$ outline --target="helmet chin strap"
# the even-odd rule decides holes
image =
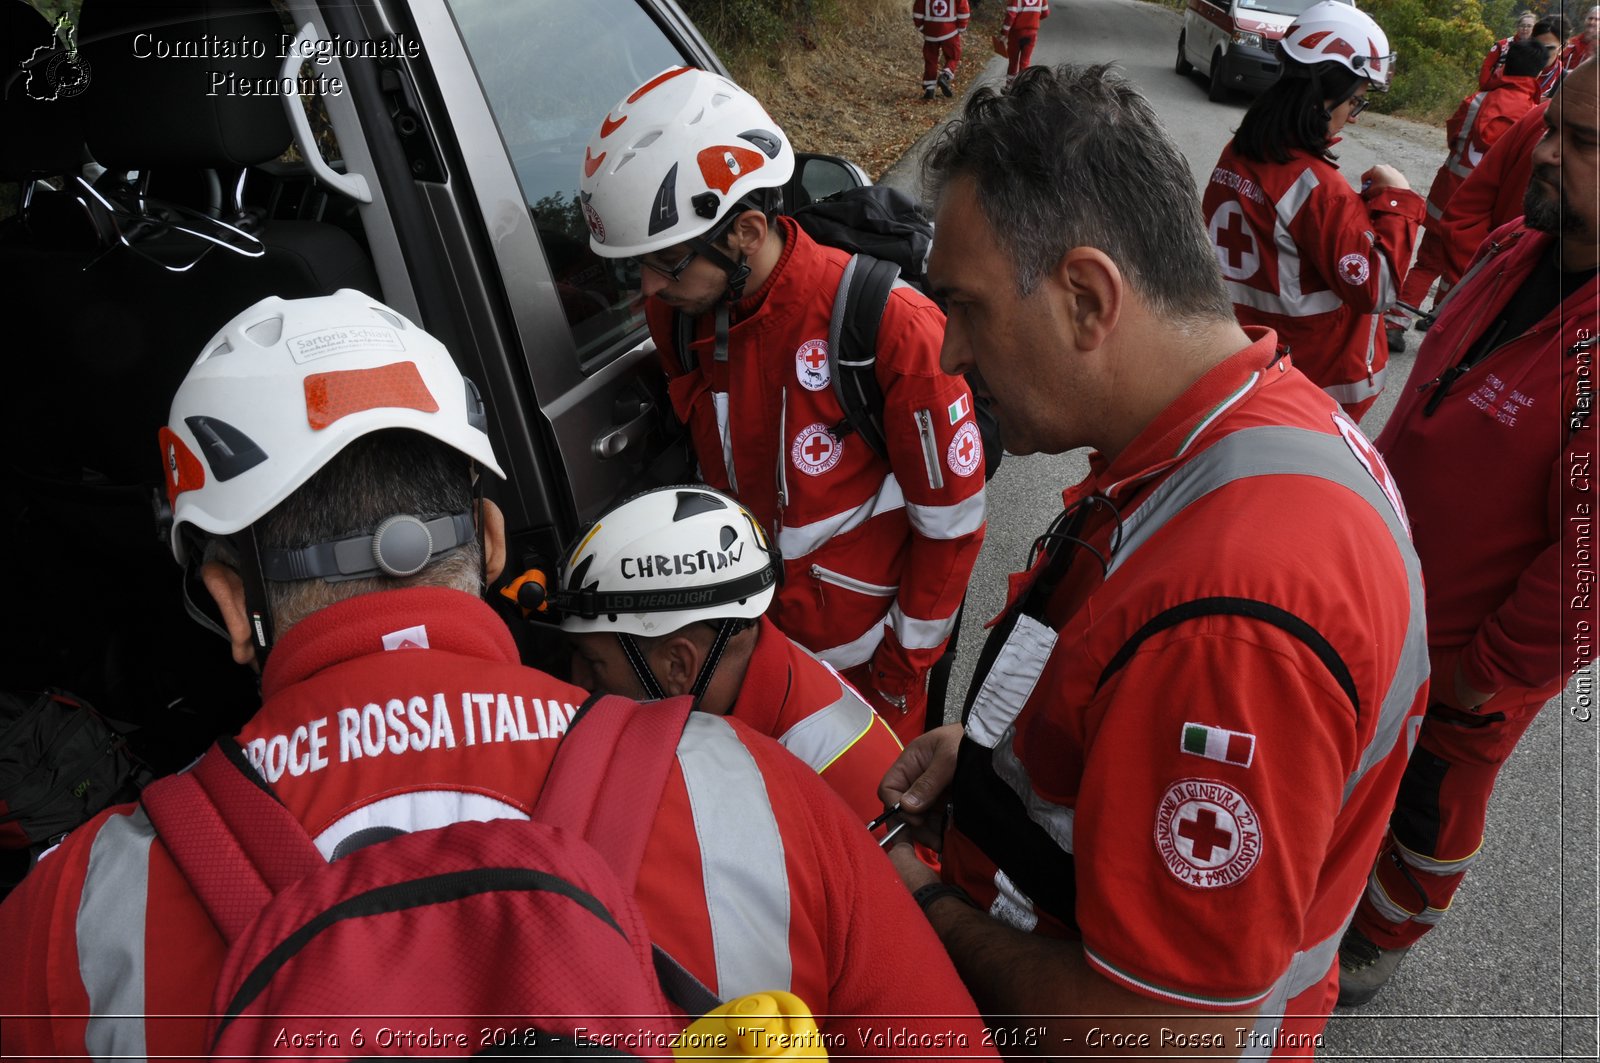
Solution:
[[[745,286],[751,274],[746,255],[741,252],[736,262],[714,246],[710,240],[698,237],[689,244],[704,257],[723,270],[727,276],[728,286],[715,307],[715,328],[714,361],[723,362],[728,361],[729,306],[743,298]]]
[[[726,618],[716,622],[716,635],[693,683],[690,692],[697,708],[720,663],[729,641],[742,627],[738,618]],[[616,637],[648,698],[652,700],[662,700],[668,696],[654,673],[633,635],[619,632]]]

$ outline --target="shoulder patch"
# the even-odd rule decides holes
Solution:
[[[1261,822],[1242,791],[1216,780],[1188,779],[1173,783],[1159,801],[1153,839],[1166,867],[1175,878],[1191,888],[1210,889],[1235,885],[1251,873],[1260,860],[1263,847]]]
[[[983,466],[983,449],[980,431],[974,421],[967,420],[955,433],[947,449],[947,462],[952,471],[963,477],[969,477]]]
[[[828,353],[828,345],[826,339],[814,339],[806,342],[800,346],[795,355],[797,379],[804,388],[814,392],[826,389],[831,381]]]
[[[1353,286],[1360,286],[1366,283],[1370,275],[1370,268],[1367,256],[1357,253],[1350,253],[1341,258],[1338,265],[1338,273],[1341,280]]]

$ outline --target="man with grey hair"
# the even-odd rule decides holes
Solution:
[[[298,824],[290,838],[332,864],[359,850],[470,822],[530,819],[586,691],[522,664],[510,631],[479,596],[504,563],[504,524],[494,504],[473,498],[479,474],[499,475],[482,400],[440,342],[374,298],[346,289],[328,297],[262,300],[237,316],[206,346],[180,386],[160,440],[174,555],[199,573],[241,664],[262,665],[262,705],[233,740],[221,739],[190,778],[216,766],[245,789],[265,788]],[[971,998],[861,822],[806,765],[738,721],[694,712],[643,815],[649,828],[634,896],[651,940],[721,998],[787,989],[818,1013],[823,1036],[887,1055],[894,1043],[869,1045],[875,1015],[925,1011],[902,1026],[913,1045],[939,1035],[979,1045]],[[46,855],[0,907],[0,937],[12,951],[0,971],[6,1049],[22,1058],[170,1058],[209,1055],[205,1024],[219,980],[245,962],[224,924],[294,922],[282,908],[260,915],[260,890],[216,888],[237,869],[301,894],[328,885],[320,867],[299,875],[276,844],[229,853],[198,829],[178,831],[159,799],[107,809]],[[513,958],[495,947],[475,951],[443,930],[428,945],[461,950],[441,957],[452,984],[440,990],[386,966],[388,983],[438,1004],[448,990],[495,1015],[508,1010],[489,996]],[[198,834],[215,855],[210,881],[189,878]],[[892,961],[918,971],[914,986],[882,977]],[[418,1009],[391,1013],[396,1034],[416,1036],[400,1016],[434,1015]],[[623,780],[630,810],[641,796],[637,774]],[[590,985],[598,974],[574,961],[575,986]],[[359,981],[372,967],[352,962],[337,977]],[[414,880],[389,894],[433,897]],[[375,964],[417,962],[374,948]],[[287,834],[282,817],[250,838]],[[539,1001],[515,997],[513,1006],[539,1012]],[[618,754],[624,770],[649,759]],[[289,1026],[286,1036],[329,1041]],[[490,981],[458,978],[468,968]],[[446,1006],[458,1021],[471,1010]]]
[[[1203,226],[1190,170],[1145,100],[1113,69],[1030,69],[1004,95],[979,90],[928,156],[938,221],[929,277],[950,308],[941,364],[993,401],[1007,450],[1022,453],[1091,448],[1089,477],[1064,493],[1065,509],[1039,538],[980,662],[964,720],[912,742],[879,791],[943,851],[943,882],[901,846],[892,856],[985,1012],[1021,1016],[1039,1054],[1305,1054],[1332,1008],[1336,951],[1408,754],[1407,724],[1421,708],[1426,682],[1419,567],[1381,459],[1338,407],[1276,351],[1273,332],[1237,325]]]

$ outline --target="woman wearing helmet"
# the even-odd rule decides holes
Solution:
[[[1213,170],[1202,208],[1239,323],[1275,329],[1282,352],[1358,421],[1382,389],[1388,349],[1380,315],[1396,298],[1409,263],[1425,204],[1396,168],[1379,164],[1362,175],[1362,192],[1354,192],[1339,171],[1329,149],[1366,106],[1369,92],[1387,90],[1395,60],[1382,29],[1366,14],[1336,0],[1326,0],[1307,9],[1286,31],[1282,45],[1284,69],[1280,79],[1254,102]]]
[[[905,739],[923,731],[929,670],[944,650],[983,538],[984,511],[982,448],[967,384],[938,367],[946,319],[931,301],[907,285],[891,291],[877,334],[875,370],[883,394],[884,458],[850,430],[831,378],[829,342],[836,293],[852,256],[814,241],[779,210],[796,161],[787,137],[755,99],[724,77],[704,71],[677,67],[658,74],[609,110],[587,148],[579,187],[595,253],[636,260],[651,333],[662,359],[674,412],[688,429],[703,481],[738,498],[781,550],[786,578],[769,614],[780,630],[845,674]]]
[[[902,748],[887,725],[839,675],[784,635],[763,615],[773,598],[779,563],[754,518],[732,498],[702,485],[658,488],[623,502],[581,533],[563,559],[554,596],[571,649],[574,681],[587,689],[639,699],[694,695],[697,710],[732,717],[779,742],[815,770],[866,822],[882,810],[876,788]]]

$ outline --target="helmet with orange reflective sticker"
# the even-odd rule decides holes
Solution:
[[[247,528],[307,481],[354,439],[382,429],[410,429],[433,437],[503,478],[489,439],[482,399],[440,342],[395,311],[361,292],[344,288],[331,296],[301,299],[264,298],[232,319],[205,346],[174,396],[168,424],[160,430],[161,457],[172,518],[169,543],[177,560],[186,561],[185,527],[221,537]]]
[[[158,432],[166,487],[159,506],[172,554],[194,574],[207,539],[228,539],[235,551],[259,654],[271,647],[273,625],[264,584],[314,579],[337,581],[373,576],[409,577],[478,535],[475,511],[430,517],[396,514],[360,535],[293,548],[263,549],[252,526],[305,484],[356,439],[382,430],[403,429],[429,436],[503,479],[487,433],[487,418],[481,396],[440,342],[382,302],[347,288],[330,296],[301,299],[265,298],[233,318],[206,345],[176,392],[167,425]],[[191,615],[213,629],[201,597],[189,587]]]
[[[695,68],[677,67],[663,71],[636,89],[607,113],[586,149],[580,184],[580,202],[591,232],[591,247],[604,257],[635,257],[708,236],[750,193],[783,187],[794,173],[795,155],[787,137],[754,97],[725,77]]]

